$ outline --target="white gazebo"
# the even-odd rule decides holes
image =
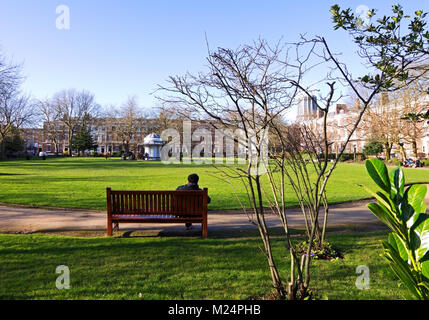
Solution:
[[[159,135],[155,134],[156,133],[151,133],[144,138],[143,143],[144,151],[146,158],[146,160],[152,160],[157,161],[161,160],[161,149],[164,143],[163,142]]]

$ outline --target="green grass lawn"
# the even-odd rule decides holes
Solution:
[[[215,238],[204,240],[197,238],[160,238],[154,237],[106,238],[86,238],[40,235],[0,235],[0,299],[246,299],[253,296],[265,296],[271,293],[270,281],[266,261],[259,248],[261,244],[259,238],[249,235],[238,238]],[[326,296],[330,299],[401,299],[404,291],[390,272],[386,262],[379,254],[382,250],[380,240],[385,239],[388,233],[380,232],[330,235],[328,240],[343,251],[345,258],[337,261],[313,261],[311,287],[318,297]],[[273,241],[274,252],[283,277],[287,275],[289,267],[282,240],[276,237]],[[58,275],[55,271],[58,265],[67,265],[70,269],[70,290],[56,290],[55,282]],[[367,265],[370,270],[370,290],[358,290],[355,285],[357,276],[355,268],[360,265]]]
[[[115,189],[142,190],[146,189],[157,190],[167,190],[175,189],[178,185],[185,184],[187,176],[191,173],[196,173],[200,175],[200,187],[209,187],[209,193],[212,199],[209,209],[213,210],[228,209],[238,209],[239,207],[231,185],[219,179],[219,171],[210,165],[165,165],[160,162],[123,161],[118,159],[90,158],[59,158],[55,159],[26,161],[6,161],[0,162],[0,202],[74,208],[105,209],[105,190],[107,186]],[[328,196],[330,203],[341,202],[366,198],[368,194],[357,184],[372,185],[363,165],[359,164],[340,164],[334,173],[327,188]],[[405,169],[407,182],[429,181],[429,170],[419,169]],[[243,187],[238,180],[232,181],[234,190],[243,201],[247,199]],[[297,201],[293,194],[291,188],[287,191],[287,205],[297,205]]]

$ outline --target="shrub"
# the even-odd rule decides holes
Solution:
[[[339,161],[342,162],[349,161],[353,161],[355,158],[355,154],[353,153],[344,153],[340,156]],[[364,154],[362,153],[356,153],[356,161],[364,161],[366,158]],[[328,160],[333,160],[336,158],[337,154],[335,153],[329,153],[328,156]],[[324,159],[324,154],[319,154],[320,159]]]
[[[366,155],[376,155],[383,152],[383,145],[382,143],[377,141],[373,141],[365,145],[364,148],[363,153]]]
[[[356,161],[362,161],[366,159],[365,155],[362,153],[355,153],[357,154],[351,153],[343,153],[340,158],[339,161],[343,162],[346,161],[354,161],[356,155]]]
[[[312,259],[331,260],[342,259],[343,257],[342,253],[336,248],[326,241],[321,245],[318,243],[317,239],[314,239],[313,244],[311,251],[311,255]],[[297,245],[296,249],[299,256],[306,255],[307,250],[308,246],[308,241],[303,241],[298,244]]]
[[[410,298],[429,300],[429,215],[425,213],[426,209],[426,204],[424,200],[427,190],[426,185],[413,185],[405,190],[405,180],[404,173],[401,167],[393,171],[389,174],[386,165],[378,159],[371,159],[366,161],[366,168],[373,181],[379,186],[380,190],[376,192],[367,189],[376,199],[378,203],[371,203],[367,206],[375,216],[380,220],[392,231],[389,235],[387,241],[383,241],[384,251],[383,255],[388,261],[394,273],[408,289],[411,294]]]

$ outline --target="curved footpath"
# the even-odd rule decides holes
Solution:
[[[106,212],[93,210],[45,208],[34,208],[26,206],[9,206],[0,204],[0,232],[7,233],[59,232],[66,231],[106,231]],[[381,223],[371,213],[366,206],[369,200],[350,203],[331,205],[328,221],[329,227],[349,226],[349,227],[366,225],[371,229],[375,227],[380,228]],[[257,228],[249,222],[249,217],[241,211],[234,210],[226,211],[209,211],[208,219],[209,233],[223,231],[229,232]],[[194,226],[192,230],[186,232],[183,224],[120,224],[121,230],[138,230],[154,232],[161,234],[198,234],[201,229],[199,224]],[[288,212],[289,224],[291,228],[304,228],[302,213],[296,208],[289,208]],[[269,227],[282,227],[279,218],[267,212],[266,219]]]

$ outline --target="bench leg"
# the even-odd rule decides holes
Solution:
[[[204,239],[208,237],[208,230],[207,221],[203,221],[202,226],[202,236]]]
[[[113,235],[112,222],[108,220],[107,223],[107,236],[111,236]]]

